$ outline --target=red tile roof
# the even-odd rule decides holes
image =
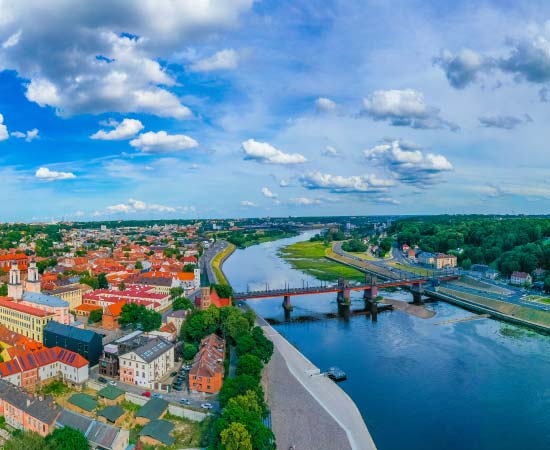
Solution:
[[[53,315],[53,314],[48,313],[39,309],[21,304],[12,300],[7,300],[7,297],[5,297],[0,299],[0,307],[5,307],[16,311],[42,317]]]

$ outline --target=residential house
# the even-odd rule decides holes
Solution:
[[[437,253],[434,260],[436,269],[453,268],[457,266],[457,257],[454,255],[450,255],[442,253]]]
[[[427,252],[419,252],[421,253],[417,254],[417,259],[420,264],[423,264],[429,266],[433,266],[435,262],[435,256],[433,253]]]
[[[37,397],[27,393],[5,380],[0,379],[0,415],[4,416],[7,424],[17,429],[27,431],[36,432],[42,436],[46,436],[53,431],[56,420],[62,411],[55,403],[51,397]]]
[[[123,306],[127,304],[124,300],[120,302],[111,304],[106,307],[103,312],[102,321],[102,328],[108,329],[112,330],[120,328],[119,321],[122,311]]]
[[[191,310],[177,310],[172,312],[167,315],[166,320],[167,324],[173,323],[176,329],[176,335],[179,336],[183,322],[185,321],[187,317]]]
[[[157,385],[161,378],[174,368],[174,345],[161,337],[156,337],[148,340],[145,344],[119,356],[120,374],[120,381],[148,388],[152,388]]]
[[[513,285],[519,286],[523,286],[530,285],[532,282],[532,277],[528,273],[516,271],[511,274],[510,283]]]
[[[0,324],[12,331],[16,332],[36,341],[43,343],[44,329],[48,323],[55,320],[55,315],[46,312],[40,309],[22,304],[5,298],[0,298]]]
[[[214,334],[205,337],[201,342],[199,350],[194,359],[192,367],[189,373],[189,388],[194,391],[209,393],[213,394],[219,392],[223,384],[225,349],[225,341],[221,338]]]

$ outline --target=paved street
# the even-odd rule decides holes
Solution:
[[[210,283],[217,283],[218,281],[212,269],[212,261],[215,256],[227,248],[229,244],[223,240],[218,240],[209,247],[209,248],[205,250],[201,258],[200,266],[203,273],[206,269],[206,272]]]

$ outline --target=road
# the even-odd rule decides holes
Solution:
[[[216,276],[212,268],[212,261],[215,256],[224,250],[228,247],[229,243],[223,240],[218,240],[209,247],[210,248],[204,250],[201,260],[200,266],[202,272],[206,271],[208,278],[209,283],[217,283],[218,281]]]

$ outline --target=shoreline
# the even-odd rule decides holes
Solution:
[[[291,344],[276,330],[262,318],[258,316],[257,324],[263,329],[264,333],[274,344],[276,351],[280,356],[293,378],[293,382],[307,391],[309,397],[331,417],[335,426],[345,433],[347,444],[336,442],[339,430],[333,429],[330,433],[330,442],[323,440],[314,444],[310,443],[310,447],[296,447],[300,448],[314,448],[318,450],[344,450],[348,448],[352,450],[376,450],[375,444],[355,403],[347,393],[331,380],[320,373],[320,369],[316,366]],[[286,440],[296,431],[296,421],[303,420],[308,421],[306,414],[309,414],[309,421],[315,423],[318,419],[319,412],[304,409],[298,397],[285,395],[286,401],[293,411],[300,412],[299,417],[296,413],[291,419],[293,423],[284,432]],[[315,441],[319,437],[312,428],[307,439]],[[268,377],[268,383],[278,376],[271,372]],[[273,419],[274,425],[277,420],[272,409]],[[280,443],[280,436],[276,434],[278,447]],[[305,436],[296,436],[297,440]],[[285,450],[286,442],[281,448]],[[323,444],[331,446],[325,448]]]

